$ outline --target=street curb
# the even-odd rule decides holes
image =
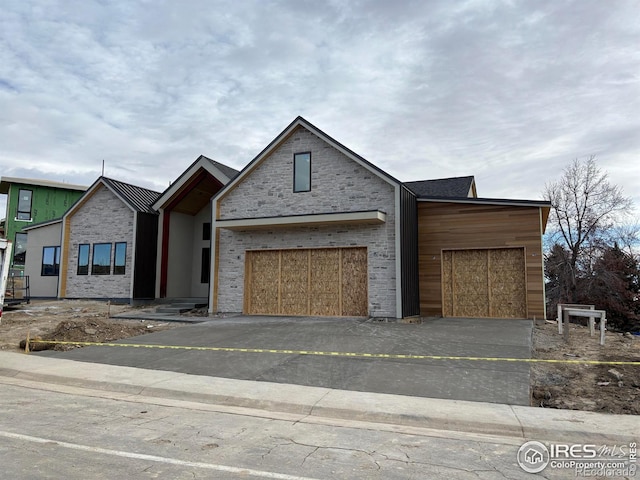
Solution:
[[[201,376],[172,372],[90,363],[0,351],[0,376],[43,383],[62,385],[112,392],[209,404],[250,408],[274,412],[462,432],[528,439],[583,443],[620,444],[640,440],[640,416],[603,414],[599,413],[452,400],[340,390],[326,388]]]

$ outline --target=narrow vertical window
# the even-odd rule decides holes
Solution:
[[[294,192],[307,192],[311,190],[311,152],[306,152],[304,153],[298,153],[294,154]]]
[[[80,244],[78,254],[78,264],[77,275],[88,275],[89,265],[89,252],[90,244]]]
[[[20,189],[19,192],[17,211],[17,220],[32,220],[32,191],[28,190]]]
[[[125,275],[126,259],[126,242],[119,242],[115,244],[114,264],[114,268],[113,275]]]
[[[15,247],[13,259],[13,264],[16,266],[24,266],[25,262],[27,246],[27,233],[15,233]]]
[[[109,275],[111,272],[111,243],[93,244],[93,254],[91,274],[94,275]]]
[[[51,246],[49,247],[43,247],[43,251],[41,271],[41,276],[59,276],[60,254],[60,246]]]
[[[209,283],[210,277],[210,250],[207,246],[207,248],[202,248],[201,267],[201,276],[200,283]]]
[[[207,223],[203,223],[203,230],[202,239],[203,241],[207,241],[211,239],[211,223],[209,222],[205,222]]]

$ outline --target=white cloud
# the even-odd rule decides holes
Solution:
[[[34,176],[91,184],[99,174],[103,158],[107,175],[161,191],[201,153],[240,169],[298,114],[401,180],[476,174],[480,195],[538,199],[545,182],[556,177],[570,160],[596,153],[600,163],[639,205],[640,97],[640,5],[636,2],[504,2],[470,1],[392,2],[382,1],[336,2],[294,1],[268,2],[185,1],[57,2],[7,0],[0,5],[0,175],[15,176],[25,168]]]

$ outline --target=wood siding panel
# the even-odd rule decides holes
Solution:
[[[339,276],[340,270],[340,249],[317,249],[315,250],[310,250],[311,259],[310,298],[310,314],[322,316],[340,316],[340,288],[341,284]]]
[[[281,302],[280,311],[276,310],[270,313],[280,313],[284,315],[308,315],[308,301],[309,277],[310,273],[309,268],[309,250],[283,250],[281,253],[281,272],[279,277],[275,271],[273,276],[269,281],[277,285],[280,281],[281,297]]]
[[[342,250],[342,303],[342,316],[366,316],[368,312],[368,289],[367,252],[367,248],[350,248]]]
[[[245,276],[245,297],[244,304],[245,312],[249,314],[283,315],[352,316],[366,316],[368,312],[367,274],[367,248],[354,248],[298,249],[254,251],[246,251]]]
[[[276,251],[266,251],[262,252],[247,252],[247,260],[250,264],[249,269],[251,274],[248,280],[250,284],[250,297],[248,300],[249,310],[254,314],[270,314],[277,311],[278,307],[278,282],[273,280],[277,278],[280,252]]]
[[[442,300],[452,292],[443,291],[443,276],[450,275],[451,270],[446,256],[443,257],[443,250],[454,249],[494,249],[504,247],[519,247],[525,249],[526,290],[527,318],[544,318],[545,308],[543,283],[542,242],[539,207],[488,205],[478,205],[459,203],[433,202],[418,202],[418,240],[420,283],[420,307],[421,315],[428,316],[450,315],[447,310],[450,306]],[[441,266],[441,258],[445,259]]]

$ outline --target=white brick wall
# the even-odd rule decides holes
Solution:
[[[71,298],[129,298],[133,272],[132,257],[133,250],[134,212],[104,186],[100,186],[98,191],[73,215],[67,220],[71,221],[69,243],[66,297]],[[93,243],[111,243],[111,269],[113,273],[115,242],[127,242],[125,275],[91,275],[91,266],[93,251]],[[77,275],[78,257],[78,244],[90,244],[89,275]]]
[[[369,302],[369,315],[379,317],[396,317],[395,224],[394,187],[341,153],[304,128],[299,127],[283,144],[221,201],[221,219],[229,219],[369,210],[379,209],[387,214],[387,222],[379,225],[352,225],[245,231],[221,230],[219,247],[218,310],[222,312],[242,312],[244,289],[244,251],[252,249],[301,248],[331,246],[368,246]],[[312,187],[310,192],[293,193],[293,153],[312,151]]]

